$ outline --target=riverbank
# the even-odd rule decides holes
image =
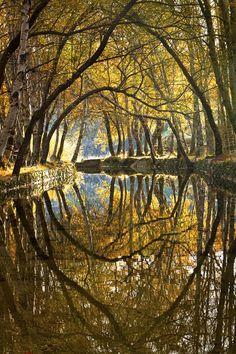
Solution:
[[[20,192],[20,196],[28,196],[34,194],[39,194],[46,190],[48,190],[60,185],[73,183],[76,177],[77,172],[75,168],[74,164],[68,163],[57,164],[53,163],[48,163],[46,164],[22,169],[22,173],[20,175],[18,179],[10,174],[10,171],[3,171],[4,173],[0,174],[0,203],[7,198],[13,198],[17,197]]]
[[[158,173],[170,175],[184,175],[188,170],[183,160],[175,158],[163,159],[156,159],[155,164],[153,162],[151,158],[147,157],[136,158],[136,157],[122,159],[117,157],[112,157],[105,159],[86,160],[75,164],[77,170],[86,173],[104,173],[112,175],[126,174],[130,175],[139,173],[143,174]],[[192,161],[192,167],[191,172],[202,176],[207,182],[207,183],[216,187],[226,189],[234,193],[236,192],[236,160],[215,158],[207,158],[194,161]]]
[[[3,201],[7,197],[14,198],[20,195],[26,197],[33,194],[39,194],[46,190],[66,184],[71,184],[76,180],[77,172],[92,173],[105,173],[111,175],[120,175],[124,174],[128,175],[137,174],[151,174],[156,173],[170,175],[185,175],[188,170],[183,160],[175,158],[163,159],[157,159],[154,165],[152,159],[148,157],[137,158],[135,157],[124,158],[114,157],[103,159],[86,160],[75,164],[67,163],[48,163],[44,165],[37,166],[30,168],[24,168],[18,179],[10,175],[10,171],[4,171],[3,175],[0,174],[0,201]],[[236,192],[236,161],[212,158],[193,161],[193,167],[191,172],[195,173],[203,177],[208,184],[234,193]]]
[[[103,159],[94,159],[86,160],[79,162],[75,164],[77,170],[80,171],[90,173],[99,173],[103,172],[108,174],[115,175],[143,173],[145,174],[152,173],[161,169],[162,173],[169,174],[178,175],[180,171],[186,171],[186,166],[183,160],[178,159],[174,158],[166,159],[156,159],[155,165],[150,157],[129,157],[125,158],[115,157],[110,157]]]
[[[205,160],[200,160],[195,163],[195,172],[199,174],[206,180],[208,184],[216,186],[216,187],[236,193],[236,161],[215,159],[203,159]]]

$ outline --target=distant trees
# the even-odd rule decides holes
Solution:
[[[218,3],[207,0],[198,0],[196,1],[186,1],[180,4],[174,1],[163,4],[153,5],[157,11],[169,13],[174,17],[170,19],[173,23],[165,24],[167,31],[159,25],[157,31],[155,20],[147,16],[134,13],[128,15],[130,20],[137,25],[142,27],[145,31],[155,38],[160,42],[179,67],[200,103],[205,113],[215,139],[215,154],[222,154],[225,143],[222,139],[220,129],[222,125],[228,127],[230,122],[234,132],[232,139],[235,141],[235,103],[235,62],[235,34],[235,1],[230,2],[220,1]],[[217,92],[213,87],[211,90],[214,96],[205,91],[201,77],[205,80],[204,76],[209,76],[210,73],[211,81],[214,74],[214,82],[217,86]],[[219,95],[219,103],[223,108],[220,115],[216,114],[217,94]],[[185,53],[188,47],[191,48],[191,54],[190,62],[186,61],[186,57]],[[199,66],[194,68],[193,57]],[[175,21],[179,21],[178,29],[175,29]],[[211,71],[205,66],[206,62],[211,66]],[[199,48],[204,54],[199,53]],[[197,103],[195,98],[195,109]],[[225,121],[223,116],[225,110]],[[209,90],[209,80],[208,82],[208,92]],[[235,146],[230,147],[234,150]]]

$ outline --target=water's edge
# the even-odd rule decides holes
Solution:
[[[66,184],[71,184],[76,180],[77,172],[92,173],[105,173],[109,175],[136,174],[152,174],[185,175],[188,170],[183,160],[175,158],[167,159],[157,159],[154,164],[150,157],[136,158],[128,158],[122,159],[113,157],[103,160],[99,159],[87,160],[75,164],[69,163],[63,163],[57,166],[49,167],[45,169],[21,174],[17,180],[15,177],[9,177],[4,179],[0,179],[0,203],[6,199],[19,197],[17,195],[25,196],[42,193],[44,191]],[[210,185],[220,188],[236,194],[236,162],[232,161],[219,161],[215,159],[205,159],[193,163],[193,168],[191,172],[196,173],[203,177]]]
[[[77,171],[74,164],[68,163],[62,163],[61,165],[45,168],[47,169],[41,169],[26,173],[21,174],[18,179],[15,177],[8,177],[4,179],[0,179],[0,203],[4,202],[5,199],[14,198],[18,197],[19,193],[21,197],[26,196],[37,194],[41,194],[43,191],[51,189],[55,187],[60,186],[66,184],[71,184],[76,180]]]
[[[151,174],[156,173],[172,175],[184,175],[187,173],[196,173],[205,179],[208,184],[228,191],[236,194],[236,161],[225,160],[226,161],[215,158],[209,159],[204,159],[194,162],[190,172],[185,163],[182,159],[173,158],[167,159],[156,159],[155,163],[153,163],[152,159],[148,157],[138,158],[128,158],[122,159],[115,157],[100,160],[102,159],[86,160],[75,164],[77,170],[86,173],[99,173],[103,172],[111,175],[128,174],[130,175],[139,173],[144,174]]]

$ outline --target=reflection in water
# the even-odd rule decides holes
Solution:
[[[235,224],[235,196],[211,190],[199,177],[144,176],[138,175],[127,177],[85,176],[84,183],[46,192],[42,196],[7,202],[1,210],[0,221],[0,329],[1,353],[21,353],[29,351],[36,353],[236,353],[235,341],[236,315],[234,280],[234,265],[236,253]]]

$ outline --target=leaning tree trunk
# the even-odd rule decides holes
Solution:
[[[117,150],[116,154],[118,155],[121,154],[122,148],[122,136],[121,125],[117,114],[116,112],[116,116],[115,120],[116,118],[115,124],[117,132],[118,138]]]
[[[139,119],[135,118],[133,124],[132,130],[133,134],[136,144],[136,155],[139,156],[143,156],[142,145],[142,141],[140,140],[139,131],[139,125],[138,120]]]
[[[163,154],[163,144],[162,139],[163,123],[161,122],[156,121],[156,126],[154,131],[152,135],[152,144],[155,150],[161,157]]]
[[[56,141],[55,141],[53,153],[51,157],[51,160],[56,160],[57,152],[59,141],[59,126],[56,131]]]
[[[86,98],[84,101],[84,107],[83,114],[81,122],[79,135],[76,146],[73,156],[71,160],[71,162],[75,163],[77,161],[81,146],[83,137],[84,137],[84,133],[86,124],[86,120],[88,116],[88,101]]]
[[[145,135],[145,139],[150,149],[150,151],[151,157],[153,162],[155,162],[155,151],[151,140],[150,131],[145,121],[141,115],[139,118],[139,119],[141,123],[144,130]]]
[[[37,106],[40,101],[41,104],[42,100],[42,83],[40,83],[39,77],[39,73],[35,72],[37,73],[31,73],[30,76],[30,95],[29,100],[30,98],[31,118],[32,116],[36,110]],[[40,158],[40,151],[42,136],[44,128],[44,124],[46,119],[46,115],[45,114],[43,119],[42,117],[42,121],[37,122],[36,126],[34,127],[33,136],[33,140],[32,155],[31,164],[34,165],[38,163]],[[35,92],[35,82],[38,82],[39,88],[39,93]],[[41,64],[41,62],[38,58],[37,62],[37,66]]]
[[[43,132],[44,126],[45,118],[41,120],[40,120],[35,127],[35,130],[33,136],[33,148],[32,161],[32,165],[34,165],[38,163],[40,158],[40,149]]]
[[[207,149],[206,153],[209,155],[214,155],[215,153],[215,144],[214,135],[208,120],[207,114],[204,109],[203,113],[204,115],[204,123],[206,139],[206,145]],[[210,102],[210,98],[207,92],[206,95],[208,102]]]
[[[128,156],[132,157],[133,155],[134,157],[134,146],[132,137],[131,126],[130,120],[128,120],[127,127],[128,144]]]
[[[203,146],[204,145],[203,136],[202,126],[200,114],[200,110],[198,97],[194,94],[193,99],[194,111],[193,120],[192,137],[191,142],[190,153],[191,155],[195,155],[198,157],[202,154]]]
[[[123,122],[121,120],[120,125],[121,130],[122,144],[122,155],[125,156],[126,148],[126,140],[124,126]]]
[[[68,124],[66,120],[65,120],[64,124],[63,131],[60,144],[59,150],[57,156],[57,160],[60,161],[61,159],[61,158],[64,148],[65,141],[68,130]]]
[[[191,141],[190,154],[199,157],[203,152],[203,147],[204,143],[202,126],[201,119],[199,103],[199,99],[197,95],[193,92],[193,107],[194,111],[193,118],[192,137]],[[195,55],[193,46],[191,42],[188,44],[189,52],[190,72],[193,77],[196,71],[194,59]]]
[[[86,125],[85,116],[83,116],[81,123],[79,135],[76,146],[73,156],[71,160],[71,162],[75,163],[77,161],[80,150],[82,143],[82,142],[84,135]]]
[[[116,104],[114,109],[115,109],[114,113],[115,115],[114,124],[116,128],[118,140],[117,144],[116,155],[120,155],[122,151],[123,142],[122,139],[122,135],[121,122],[119,116],[119,110],[118,108],[119,104],[118,100],[117,95],[114,94],[114,96],[115,104]]]
[[[50,112],[46,112],[44,128],[42,139],[41,148],[41,163],[45,163],[47,159],[49,152],[51,137],[52,139],[53,133],[50,138],[50,139],[48,138],[49,132],[49,125],[56,108],[57,102],[55,102],[54,106]],[[55,156],[56,154],[57,149],[54,153]],[[60,114],[59,110],[58,108],[58,111]],[[59,126],[58,124],[58,128],[59,130]],[[55,131],[57,130],[56,128]]]
[[[132,136],[131,126],[130,117],[128,117],[127,122],[127,129],[128,145],[128,156],[134,156],[134,146]],[[127,113],[129,110],[129,101],[127,96],[125,96],[125,106]]]
[[[107,134],[108,143],[109,149],[111,156],[115,156],[115,154],[113,144],[111,130],[109,118],[109,116],[106,112],[102,112],[104,113],[104,121]]]
[[[30,0],[24,0],[22,7],[22,19],[20,39],[20,44],[18,57],[17,62],[17,69],[16,78],[13,84],[12,92],[10,100],[10,106],[8,115],[4,123],[0,138],[0,163],[4,165],[8,163],[13,148],[14,142],[14,137],[16,128],[16,124],[15,124],[21,102],[20,101],[20,96],[22,96],[23,84],[26,78],[27,56],[27,47],[29,31],[29,22],[30,4]]]

